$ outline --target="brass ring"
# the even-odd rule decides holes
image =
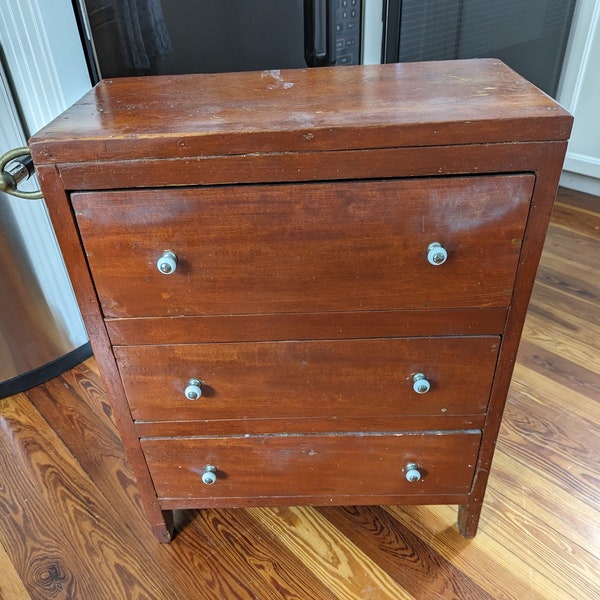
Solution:
[[[19,198],[31,200],[40,199],[44,196],[41,191],[26,192],[18,190],[16,181],[12,175],[5,170],[6,165],[18,158],[24,156],[30,156],[29,148],[25,146],[10,150],[0,157],[0,191]]]

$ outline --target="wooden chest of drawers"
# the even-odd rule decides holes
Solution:
[[[105,80],[30,141],[35,164],[146,511],[159,541],[172,539],[172,509],[310,504],[447,503],[459,505],[458,528],[465,537],[475,533],[524,317],[559,177],[571,123],[568,113],[498,61],[484,60],[233,74]]]

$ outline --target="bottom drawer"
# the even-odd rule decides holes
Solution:
[[[252,498],[265,498],[264,505],[269,505],[268,498],[311,498],[310,503],[317,503],[321,496],[326,504],[339,503],[342,497],[355,497],[355,503],[362,503],[358,498],[377,496],[466,494],[470,489],[480,442],[480,430],[445,433],[436,432],[368,434],[355,433],[311,435],[270,435],[229,437],[145,438],[141,441],[158,496],[162,499],[199,499],[197,507],[215,505],[214,500],[223,499],[223,507],[230,498],[232,505],[257,504],[238,500]],[[207,466],[214,467],[214,473],[205,477],[209,484],[202,481]]]

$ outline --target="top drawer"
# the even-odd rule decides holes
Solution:
[[[115,317],[409,309],[426,308],[500,307],[509,305],[534,178],[531,174],[420,179],[162,189],[75,193],[72,202],[105,317]],[[437,241],[447,250],[447,261],[435,266],[427,262],[428,246]],[[157,261],[167,249],[176,256],[175,270],[167,276],[157,268]]]

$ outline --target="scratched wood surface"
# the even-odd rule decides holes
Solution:
[[[178,535],[170,545],[159,545],[148,528],[93,359],[39,387],[0,402],[0,600],[45,599],[125,600],[250,599],[495,599],[594,600],[600,597],[600,310],[600,199],[562,190],[555,208],[528,316],[477,537],[466,541],[456,531],[456,506],[342,507],[176,511]]]

